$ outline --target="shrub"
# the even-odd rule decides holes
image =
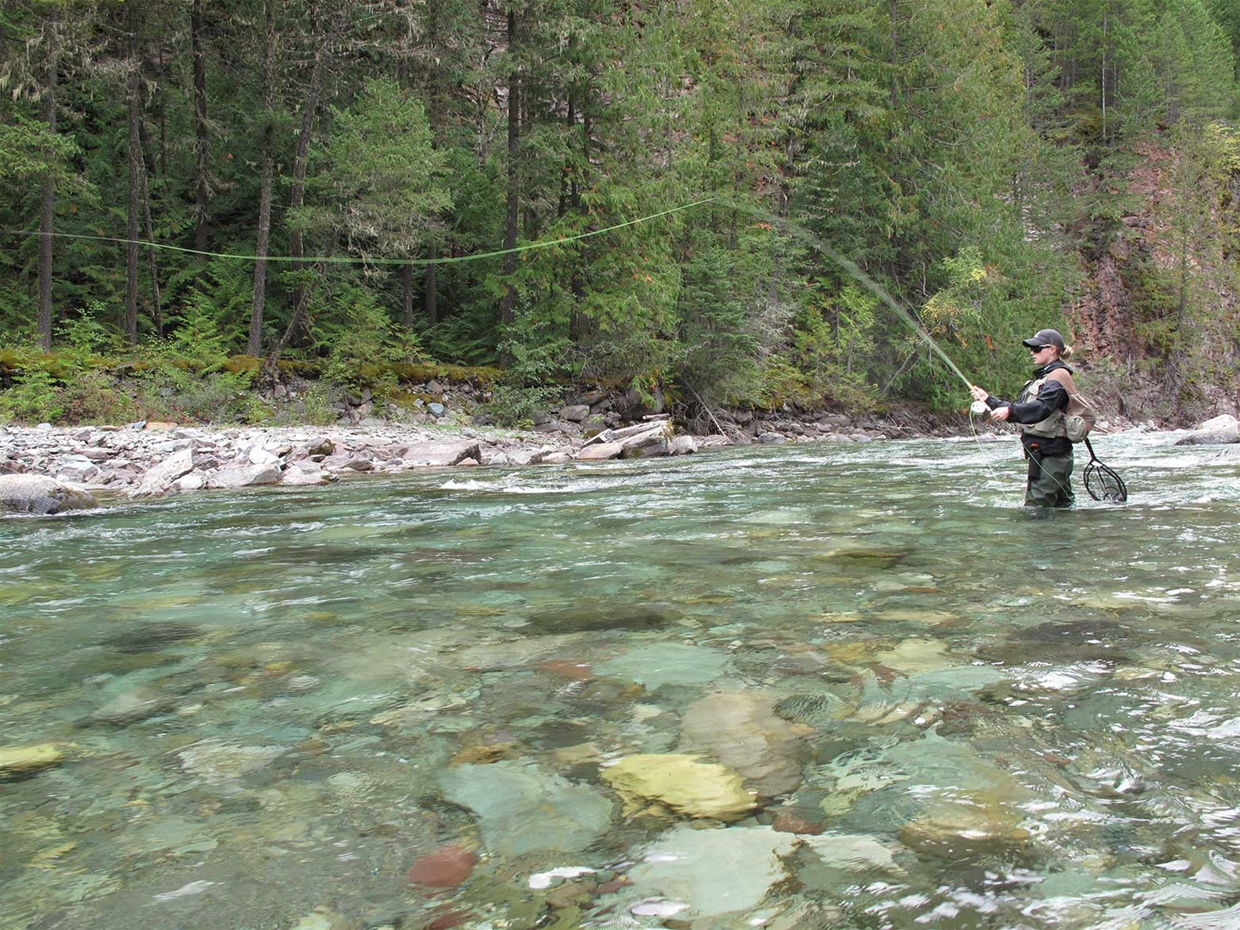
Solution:
[[[15,382],[13,386],[0,393],[0,421],[7,423],[56,423],[65,413],[65,403],[59,387],[48,372],[40,368],[28,368]]]

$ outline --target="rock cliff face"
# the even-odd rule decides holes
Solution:
[[[94,507],[96,502],[88,492],[45,476],[20,474],[0,474],[0,512],[13,512],[45,515],[70,510]]]
[[[1181,427],[1220,414],[1240,415],[1240,260],[1240,173],[1203,184],[1171,144],[1148,143],[1137,148],[1138,161],[1123,177],[1095,177],[1078,192],[1086,195],[1123,194],[1126,212],[1114,222],[1093,221],[1078,233],[1084,279],[1082,293],[1067,312],[1078,354],[1071,363],[1084,373],[1084,389],[1104,408],[1132,421],[1151,422],[1160,427]]]

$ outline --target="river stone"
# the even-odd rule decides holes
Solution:
[[[629,869],[627,875],[637,892],[644,896],[664,896],[690,906],[685,916],[707,918],[746,910],[760,904],[774,884],[785,878],[786,872],[782,859],[793,851],[799,839],[791,834],[775,832],[770,826],[733,827],[700,831],[688,825],[677,825],[646,850],[644,859]]]
[[[94,722],[122,726],[160,714],[169,707],[165,697],[150,689],[144,688],[136,688],[117,695],[93,712],[89,718]]]
[[[902,641],[893,649],[878,653],[874,657],[875,661],[886,667],[907,675],[932,671],[952,666],[953,660],[947,655],[947,644],[937,639],[921,638],[910,638]]]
[[[544,773],[533,765],[516,761],[502,761],[487,765],[467,765],[445,770],[439,777],[439,783],[447,800],[469,808],[478,815],[483,838],[489,850],[500,855],[513,856],[543,850],[574,852],[585,850],[611,826],[612,802],[592,787],[575,784],[559,775]]]
[[[166,493],[176,480],[189,473],[194,469],[194,457],[193,448],[182,449],[160,463],[147,470],[139,486],[129,493],[131,497],[157,496]]]
[[[8,779],[33,774],[41,770],[60,765],[65,759],[64,750],[56,744],[50,743],[32,745],[0,747],[0,780]]]
[[[868,834],[822,833],[824,834],[803,836],[801,841],[812,850],[823,865],[829,868],[854,872],[875,869],[901,874],[905,871],[895,863],[893,856],[901,848],[897,845],[894,849]]]
[[[812,728],[794,725],[776,715],[774,700],[749,692],[722,692],[709,695],[691,706],[682,718],[679,750],[687,752],[703,750],[738,772],[760,797],[771,797],[795,791],[802,779],[802,767],[808,756],[808,748],[803,737],[813,732]]]
[[[628,811],[639,810],[653,803],[674,812],[693,817],[703,817],[729,821],[741,819],[756,806],[755,794],[745,789],[741,776],[728,766],[703,761],[696,756],[683,754],[640,754],[626,757],[600,771],[600,777],[623,797]]]
[[[725,670],[730,657],[725,653],[711,648],[674,643],[653,643],[631,649],[627,653],[595,665],[596,674],[624,678],[641,683],[649,690],[654,690],[666,684],[689,685],[706,684],[719,678]]]
[[[620,441],[591,444],[584,447],[576,453],[576,459],[584,461],[603,461],[618,458],[624,453],[624,443]]]
[[[208,487],[218,489],[232,489],[244,487],[277,484],[281,479],[281,469],[274,465],[254,465],[236,465],[222,468],[209,478]]]
[[[455,466],[468,457],[482,462],[482,454],[476,441],[433,441],[406,446],[397,453],[406,466]]]
[[[1213,418],[1202,423],[1192,432],[1176,441],[1175,445],[1220,445],[1236,443],[1240,443],[1240,420],[1233,416],[1224,414]]]
[[[214,740],[202,740],[177,753],[185,770],[210,782],[219,782],[237,778],[262,768],[287,750],[282,746],[238,746]]]
[[[0,511],[5,511],[48,515],[76,509],[94,508],[97,502],[87,491],[46,476],[23,474],[1,474],[0,479]]]
[[[1009,774],[989,763],[967,744],[942,738],[928,730],[921,740],[900,744],[885,754],[887,760],[899,766],[907,778],[905,789],[926,802],[921,812],[901,828],[899,838],[907,846],[920,853],[949,859],[966,858],[989,853],[1010,854],[1023,852],[1030,843],[1030,835],[1021,825],[1025,816],[1023,806],[1033,800],[1032,792]]]
[[[352,919],[321,906],[317,908],[309,915],[302,918],[291,930],[356,930],[360,925]]]
[[[304,468],[295,463],[289,465],[284,471],[280,483],[287,486],[297,486],[318,485],[326,483],[330,476],[315,464],[310,468]]]

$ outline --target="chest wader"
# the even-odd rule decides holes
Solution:
[[[1025,453],[1029,463],[1025,507],[1065,508],[1073,506],[1075,499],[1071,484],[1074,461],[1071,445],[1066,443],[1067,453],[1056,455],[1044,455],[1041,450],[1042,440],[1067,438],[1063,411],[1057,411],[1035,424],[1019,424]],[[1036,396],[1043,383],[1042,379],[1027,383],[1019,396],[1018,403],[1023,403]]]

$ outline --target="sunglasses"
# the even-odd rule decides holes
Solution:
[[[1050,348],[1054,347],[1050,345],[1042,345],[1040,346],[1033,346],[1029,347],[1030,353],[1036,354],[1044,350]]]

